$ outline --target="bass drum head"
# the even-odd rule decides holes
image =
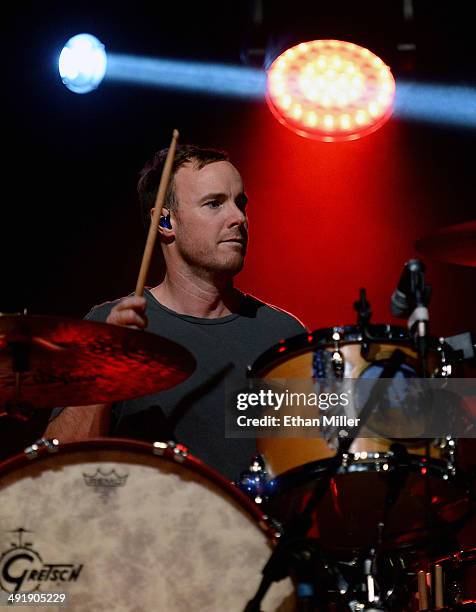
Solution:
[[[171,453],[175,458],[156,456],[157,446],[140,442],[107,439],[61,445],[58,452],[51,454],[42,449],[39,457],[29,461],[23,454],[6,462],[0,467],[0,488],[2,499],[0,514],[1,537],[0,580],[2,589],[8,592],[62,592],[67,594],[69,607],[76,611],[136,611],[150,610],[189,611],[242,610],[255,593],[261,580],[261,571],[271,553],[273,532],[267,528],[258,509],[220,475],[192,457]],[[272,586],[263,604],[263,610],[291,610],[293,597],[291,580],[285,580]]]

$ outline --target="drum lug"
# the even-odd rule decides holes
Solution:
[[[29,446],[24,449],[25,456],[29,459],[33,459],[37,457],[39,452],[41,448],[45,448],[48,453],[54,453],[58,451],[60,443],[58,439],[54,438],[39,438],[36,442]]]
[[[153,443],[152,453],[156,455],[162,456],[167,455],[171,455],[173,459],[179,463],[183,463],[189,455],[189,449],[185,445],[176,443],[172,441],[165,442],[157,441]]]
[[[173,450],[174,456],[174,460],[180,463],[182,463],[185,461],[189,454],[189,450],[188,449],[185,445],[179,444],[175,444]]]
[[[174,443],[172,442],[165,442],[157,441],[153,443],[153,447],[152,450],[153,454],[160,456],[164,456],[167,451]]]
[[[336,378],[341,379],[343,378],[345,365],[344,357],[340,349],[340,334],[338,331],[334,331],[332,337],[334,344],[331,360],[332,367]]]
[[[445,378],[452,376],[453,370],[452,366],[452,362],[449,360],[445,350],[447,347],[444,337],[439,337],[438,342],[437,350],[439,357],[439,364],[437,368],[434,373],[434,377]]]
[[[260,524],[266,531],[271,532],[274,539],[279,539],[283,535],[284,531],[283,525],[277,520],[265,514],[262,517]]]
[[[437,446],[441,451],[442,458],[445,459],[448,465],[449,471],[452,476],[455,476],[456,472],[456,440],[449,435],[444,438],[436,442],[435,446]]]

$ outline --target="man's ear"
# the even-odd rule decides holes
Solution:
[[[158,231],[161,236],[165,236],[170,237],[173,230],[170,215],[170,210],[164,207],[161,212],[160,219],[158,225]],[[155,207],[150,210],[151,222],[156,212]]]
[[[170,210],[165,207],[163,207],[161,212],[161,216],[165,216],[166,217],[170,215]],[[150,220],[152,221],[153,218],[156,211],[156,209],[154,206],[150,211]]]

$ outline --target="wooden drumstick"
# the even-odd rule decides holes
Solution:
[[[180,133],[174,128],[172,139],[168,151],[160,181],[154,206],[155,211],[151,221],[138,277],[135,292],[135,296],[142,296],[149,269],[157,235],[160,217],[171,176],[177,141]]]

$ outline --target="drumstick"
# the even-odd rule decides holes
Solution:
[[[158,231],[158,227],[163,204],[170,180],[175,153],[176,146],[179,135],[178,131],[174,129],[172,138],[163,169],[155,202],[155,211],[151,221],[136,286],[135,296],[143,296],[144,287],[147,277]]]

